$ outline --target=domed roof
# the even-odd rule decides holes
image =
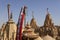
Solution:
[[[55,39],[48,35],[47,35],[43,37],[43,40],[55,40]]]
[[[44,40],[40,37],[37,38],[33,40]]]

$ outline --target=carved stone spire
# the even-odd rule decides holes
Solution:
[[[47,9],[47,14],[45,19],[44,26],[51,26],[53,24],[52,21],[51,16],[48,11],[48,7]]]
[[[30,25],[32,28],[36,28],[37,26],[36,21],[34,17],[33,12],[32,13],[32,18],[30,24]]]
[[[32,18],[34,18],[34,12],[32,10]]]
[[[48,7],[47,9],[47,14],[49,14]]]
[[[8,11],[8,21],[10,18],[10,4],[7,5]]]
[[[12,13],[11,11],[10,19],[12,19]]]

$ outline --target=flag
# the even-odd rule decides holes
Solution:
[[[26,7],[24,7],[21,11],[20,15],[19,16],[17,27],[17,32],[18,30],[16,40],[22,40],[22,28],[25,16],[25,11]]]
[[[24,5],[23,11],[22,9],[21,16],[20,27],[20,40],[22,40],[22,28],[25,17],[26,12],[25,14],[26,5],[25,7]]]

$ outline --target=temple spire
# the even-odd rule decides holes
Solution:
[[[10,19],[12,19],[12,13],[11,11]]]
[[[8,21],[10,18],[10,4],[7,5],[8,13]]]
[[[49,27],[53,25],[51,16],[49,12],[48,11],[48,7],[47,10],[47,14],[45,19],[44,26],[49,26]]]
[[[34,12],[32,10],[32,18],[34,18]]]
[[[47,9],[47,14],[49,14],[48,7]]]

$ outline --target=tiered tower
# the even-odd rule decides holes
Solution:
[[[32,13],[32,18],[30,24],[31,27],[35,29],[37,28],[37,26],[36,21],[34,17],[33,12]]]
[[[48,7],[47,10],[47,14],[45,19],[44,26],[49,27],[53,26],[54,24],[52,22],[51,16],[48,11]]]
[[[16,38],[16,32],[17,28],[15,23],[12,18],[12,13],[10,13],[10,4],[8,4],[8,22],[6,24],[4,30],[4,31],[3,35],[4,33],[3,37],[4,35],[3,40],[15,40]]]

